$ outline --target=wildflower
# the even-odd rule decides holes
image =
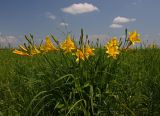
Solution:
[[[132,44],[134,45],[135,42],[141,42],[141,39],[139,38],[140,34],[139,34],[135,31],[133,32],[129,32],[129,36],[128,39],[129,41],[126,47],[127,48],[122,49],[126,51],[127,51]]]
[[[86,46],[82,46],[82,48],[81,49],[77,49],[77,51],[71,55],[75,55],[77,57],[76,62],[79,62],[80,59],[85,60],[89,58],[89,56],[93,56],[96,54],[92,53],[94,52],[92,51],[96,49],[92,48],[88,45]]]
[[[111,57],[116,58],[116,57],[119,53],[118,46],[112,46],[108,45],[107,47],[107,51],[106,52],[109,56],[107,57]]]
[[[90,47],[88,44],[85,48],[85,50],[84,50],[86,58],[88,58],[89,56],[93,56],[96,55],[92,52],[96,49]]]
[[[116,58],[116,57],[119,53],[119,46],[118,48],[119,45],[116,37],[112,38],[105,46],[106,50],[107,48],[106,52],[108,55],[108,57],[111,57]]]
[[[21,45],[19,46],[20,50],[15,49],[13,52],[13,53],[23,56],[32,56],[40,53],[40,51],[35,47],[37,46],[31,46],[30,44],[28,48],[26,48]]]
[[[31,52],[29,54],[31,55],[29,56],[35,55],[41,53],[36,47],[35,45],[29,52]]]
[[[65,41],[64,42],[60,44],[61,48],[62,49],[66,52],[65,53],[73,52],[71,51],[77,48],[76,47],[73,41],[72,41],[70,36],[68,35]]]
[[[118,46],[119,44],[119,43],[116,37],[114,37],[107,43],[110,44],[112,46]]]
[[[27,52],[27,49],[21,45],[19,45],[19,48],[22,50]]]
[[[85,56],[83,52],[80,50],[78,48],[75,54],[77,58],[76,61],[77,62],[79,62],[80,59],[85,60]]]
[[[53,44],[48,36],[45,38],[45,44],[44,45],[40,47],[40,50],[47,52],[50,51],[54,51],[58,50]]]
[[[14,53],[22,56],[29,56],[29,54],[16,49],[12,52]]]
[[[134,32],[130,32],[129,34],[129,38],[128,38],[131,43],[134,44],[136,42],[141,42],[141,39],[139,38],[140,34],[138,34],[135,30]]]

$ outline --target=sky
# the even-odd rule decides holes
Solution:
[[[4,45],[8,43],[15,45],[19,43],[25,42],[24,35],[27,34],[32,33],[38,41],[43,39],[51,33],[57,37],[61,40],[64,40],[67,32],[71,32],[76,38],[79,38],[80,30],[83,27],[85,34],[88,34],[90,39],[95,40],[98,36],[103,42],[111,37],[115,36],[119,37],[123,37],[125,28],[126,28],[130,31],[136,30],[142,36],[140,36],[143,42],[155,42],[160,43],[160,23],[159,25],[160,17],[159,13],[160,9],[160,0],[0,0],[0,45]]]

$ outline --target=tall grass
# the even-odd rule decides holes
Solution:
[[[89,60],[78,63],[75,62],[75,58],[70,54],[65,55],[61,53],[49,53],[44,55],[40,55],[36,57],[22,57],[11,53],[11,50],[1,50],[0,60],[1,58],[0,77],[0,115],[24,115],[28,116],[49,115],[86,115],[86,116],[93,115],[160,115],[160,49],[134,49],[121,54],[116,60],[107,57],[103,48],[96,48],[96,56],[90,58]]]

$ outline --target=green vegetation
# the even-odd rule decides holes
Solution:
[[[87,116],[92,115],[98,115],[102,116],[111,115],[143,115],[160,115],[160,49],[135,49],[120,53],[117,59],[108,58],[105,52],[102,48],[96,48],[95,53],[96,55],[85,61],[78,63],[75,62],[76,59],[70,54],[65,55],[60,52],[53,52],[33,57],[26,57],[13,54],[11,50],[3,49],[0,50],[0,115],[4,116],[7,115],[17,115],[29,116],[74,115],[83,115]]]

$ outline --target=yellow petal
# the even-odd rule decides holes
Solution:
[[[29,54],[15,49],[13,52],[13,53],[23,56],[29,56]]]

